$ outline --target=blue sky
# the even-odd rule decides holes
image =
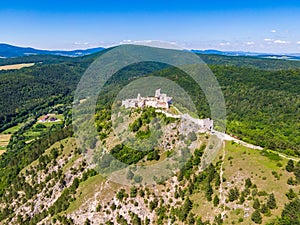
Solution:
[[[69,1],[42,0],[25,1],[3,0],[0,4],[0,42],[8,43],[23,46],[28,46],[45,49],[74,49],[101,46],[105,47],[122,43],[131,43],[142,40],[157,40],[175,42],[186,48],[201,49],[237,50],[248,51],[281,53],[288,52],[300,52],[300,1],[288,0],[282,1],[276,0],[268,1],[264,0],[258,1],[250,0],[230,1],[162,1],[114,1],[110,2],[104,1],[77,0]]]

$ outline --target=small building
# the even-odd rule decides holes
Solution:
[[[38,121],[39,122],[45,122],[49,119],[49,115],[45,115],[45,116],[40,117]]]
[[[49,121],[52,122],[58,121],[57,120],[57,118],[55,117],[50,117]]]

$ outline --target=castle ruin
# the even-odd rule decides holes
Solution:
[[[160,92],[161,90],[162,89],[157,89],[155,92],[155,96],[153,97],[141,97],[140,92],[137,96],[137,98],[122,100],[122,106],[124,106],[126,108],[135,108],[140,107],[138,108],[149,107],[157,108],[168,109],[169,108],[171,103],[172,103],[172,97],[168,97],[167,95]]]

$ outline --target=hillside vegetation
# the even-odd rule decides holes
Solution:
[[[115,183],[97,172],[102,167],[104,173],[106,168],[119,169],[109,157],[99,165],[92,165],[85,161],[85,149],[76,145],[72,124],[72,109],[73,93],[84,71],[97,55],[78,58],[40,56],[34,60],[44,62],[31,67],[13,71],[0,71],[0,129],[2,137],[10,138],[9,142],[0,158],[0,224],[177,224],[299,224],[300,199],[300,128],[300,70],[295,62],[235,57],[206,56],[205,60],[217,78],[224,94],[227,110],[227,132],[249,142],[264,147],[262,151],[247,148],[233,142],[224,143],[217,156],[205,169],[201,166],[208,151],[214,148],[214,142],[208,142],[210,134],[190,134],[196,146],[187,160],[181,168],[172,170],[172,176],[167,179],[158,179],[156,184],[143,187],[141,175],[137,174],[135,166],[151,165],[171,157],[178,143],[192,144],[181,139],[177,120],[167,118],[151,109],[133,111],[128,125],[129,133],[141,141],[151,136],[151,121],[161,121],[161,131],[156,134],[158,147],[141,152],[127,146],[112,134],[111,106],[118,93],[124,86],[137,77],[151,75],[169,78],[185,89],[195,103],[199,118],[210,117],[210,111],[204,94],[191,78],[178,69],[152,62],[146,62],[132,65],[115,74],[106,84],[99,96],[95,114],[95,124],[100,140],[117,159],[131,165],[124,179],[132,185],[123,185]],[[50,112],[60,116],[61,121],[57,123],[38,125],[37,121],[39,117]],[[9,59],[13,63],[31,62],[32,57]],[[292,160],[279,156],[276,151],[295,156]],[[88,140],[89,147],[97,144],[95,140]],[[5,146],[9,140],[3,139]],[[149,175],[154,178],[155,174]]]

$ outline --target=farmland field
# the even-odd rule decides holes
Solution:
[[[0,66],[0,70],[7,70],[20,69],[26,67],[30,67],[34,65],[36,63],[22,63],[20,64],[16,64],[8,65]]]

